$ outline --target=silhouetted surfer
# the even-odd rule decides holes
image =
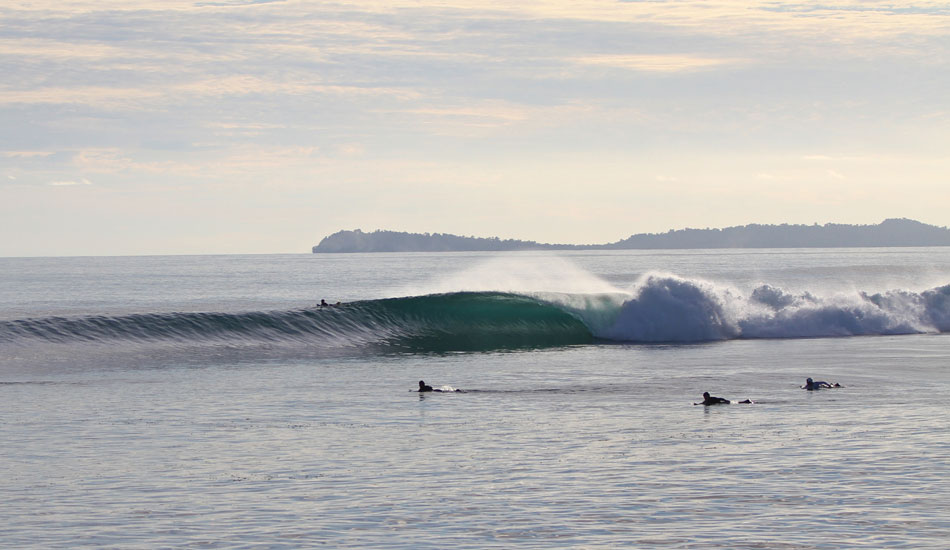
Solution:
[[[707,392],[703,392],[703,401],[700,403],[694,403],[694,405],[701,404],[705,406],[720,404],[729,404],[732,402],[727,399],[712,396]]]
[[[839,388],[842,386],[837,383],[831,384],[825,381],[815,381],[811,378],[806,378],[806,384],[800,387],[803,389],[810,391],[818,390],[824,388]]]
[[[419,380],[419,387],[418,392],[462,392],[462,389],[457,389],[445,390],[436,388],[435,390],[432,386],[427,385],[423,380]]]
[[[321,299],[320,306],[321,307],[325,307],[329,306],[325,299]]]
[[[694,405],[701,405],[707,406],[721,404],[731,404],[731,401],[727,399],[719,397],[712,396],[707,392],[703,392],[703,401],[700,403],[694,403]],[[744,404],[752,404],[753,402],[748,399],[744,400],[737,403]]]

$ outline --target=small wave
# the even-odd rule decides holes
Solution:
[[[79,383],[73,382],[45,381],[46,380],[35,381],[31,381],[0,381],[0,387],[7,386],[32,386],[55,385],[64,385],[66,384],[79,385]]]

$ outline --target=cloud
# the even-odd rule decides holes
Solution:
[[[901,160],[892,155],[830,155],[814,154],[802,156],[802,159],[806,161],[829,162],[859,162],[866,163],[880,161]]]
[[[478,106],[430,107],[409,108],[399,112],[415,115],[431,119],[452,119],[458,121],[467,126],[492,126],[505,125],[526,120],[530,116],[526,109],[499,102],[489,102]]]
[[[67,40],[46,38],[6,38],[0,37],[0,49],[6,57],[30,58],[34,62],[43,59],[66,60],[74,61],[81,60],[88,60],[99,61],[110,58],[129,57],[129,47],[103,43],[89,43],[78,49],[76,44]]]
[[[343,156],[350,157],[355,157],[362,156],[365,152],[365,148],[362,144],[354,143],[348,143],[344,144],[340,144],[337,148],[338,153]]]
[[[285,2],[288,0],[220,0],[216,1],[196,2],[195,5],[199,7],[244,7]]]
[[[144,102],[161,97],[161,93],[155,90],[131,87],[81,86],[62,86],[60,87],[48,87],[25,90],[0,90],[0,104],[60,104],[64,105],[81,104],[102,108],[107,108],[123,110],[130,108],[145,108]]]
[[[714,58],[675,54],[651,55],[636,55],[617,54],[575,57],[570,60],[581,65],[604,66],[636,71],[664,73],[685,72],[707,69],[727,65],[734,65],[749,62],[741,59]]]
[[[0,155],[7,158],[39,158],[52,156],[54,153],[50,151],[3,151]]]
[[[847,179],[847,177],[839,172],[838,172],[834,170],[827,170],[827,175],[833,179],[838,180],[843,180]]]
[[[276,95],[280,94],[293,95],[308,95],[317,94],[351,96],[360,95],[394,95],[398,93],[397,89],[338,85],[329,85],[312,82],[295,80],[280,80],[254,75],[230,75],[218,77],[201,79],[175,85],[168,90],[167,95],[177,98],[181,94],[190,94],[201,97],[234,96],[257,94]]]
[[[320,155],[319,148],[312,146],[255,146],[247,145],[220,148],[210,153],[204,153],[199,157],[178,155],[172,160],[140,160],[120,149],[92,149],[80,151],[74,155],[72,165],[76,169],[91,173],[161,175],[181,177],[215,178],[225,176],[247,175],[257,172],[272,172],[297,168],[314,167],[327,160]]]
[[[17,61],[6,85],[0,86],[0,104],[79,104],[102,109],[150,109],[207,99],[281,95],[361,101],[384,97],[394,101],[423,102],[447,88],[462,98],[480,93],[482,81],[496,85],[495,94],[517,95],[516,82],[523,79],[572,81],[587,78],[577,67],[621,69],[645,76],[702,72],[760,64],[771,56],[787,57],[804,52],[826,59],[848,53],[866,58],[882,47],[919,57],[941,56],[927,36],[938,38],[947,26],[946,10],[898,10],[880,4],[873,10],[851,1],[806,9],[799,3],[765,2],[527,2],[514,5],[495,0],[428,2],[415,0],[367,1],[349,5],[326,2],[275,2],[240,0],[201,3],[174,0],[166,2],[99,2],[37,2],[0,13],[0,22],[23,32],[0,31],[0,52]],[[44,14],[33,9],[55,12],[60,23],[52,32]],[[550,97],[560,88],[551,87],[535,92]],[[245,8],[255,10],[253,23],[244,14]],[[893,42],[879,42],[880,35],[892,36]],[[135,27],[134,37],[121,29]]]
[[[83,178],[78,180],[63,180],[53,181],[48,184],[51,186],[61,187],[72,186],[82,186],[93,185],[87,178]]]
[[[213,121],[205,123],[206,127],[215,129],[249,131],[272,130],[283,129],[288,126],[285,124],[280,124],[253,122],[227,122]]]
[[[334,96],[352,99],[359,96],[370,97],[384,97],[407,100],[418,97],[418,92],[406,89],[365,86],[324,85],[302,82],[285,82],[247,75],[235,75],[227,77],[197,80],[170,86],[158,87],[149,84],[136,87],[105,87],[101,86],[49,87],[26,90],[0,90],[0,104],[55,104],[70,105],[80,104],[98,108],[108,108],[120,110],[139,109],[152,109],[156,104],[184,103],[189,95],[194,98],[237,97],[255,94],[268,96],[283,95],[293,95],[304,96],[313,95]]]

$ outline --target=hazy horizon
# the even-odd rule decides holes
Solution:
[[[892,217],[947,227],[950,124],[950,7],[941,2],[840,2],[830,6],[785,2],[528,2],[514,7],[494,0],[315,2],[287,0],[14,2],[0,8],[0,58],[7,77],[0,87],[0,256],[307,253],[320,239],[342,229],[436,232],[571,244],[599,242],[687,227],[726,227],[750,224],[875,224]]]

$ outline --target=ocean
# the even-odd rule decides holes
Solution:
[[[693,548],[753,549],[948,548],[950,526],[950,248],[564,251],[560,252],[0,258],[0,547],[5,548]],[[843,386],[811,392],[800,389],[807,376]],[[731,405],[696,406],[705,391],[733,400]],[[419,379],[443,392],[418,393]]]

